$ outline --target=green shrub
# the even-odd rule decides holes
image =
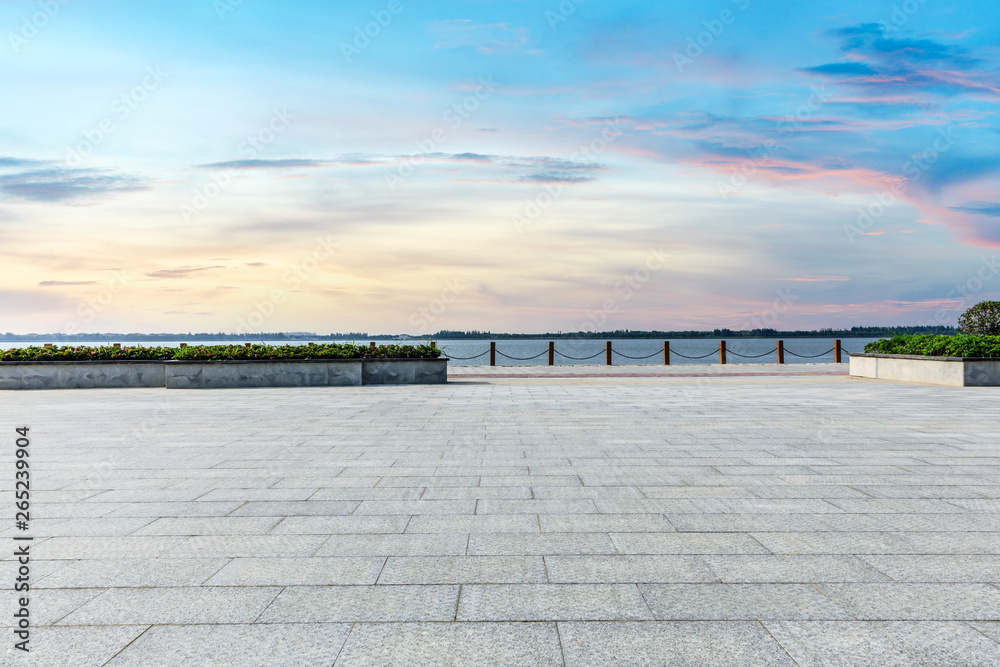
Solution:
[[[958,326],[962,331],[970,334],[995,336],[1000,335],[1000,301],[983,301],[967,310],[958,320]]]
[[[119,360],[187,360],[210,361],[245,360],[306,359],[416,358],[438,358],[442,351],[427,345],[414,346],[390,344],[373,348],[351,344],[298,345],[271,346],[261,344],[248,347],[241,345],[190,346],[183,348],[155,347],[124,347],[118,348],[110,346],[92,347],[40,347],[36,346],[0,351],[0,361],[76,361],[87,360],[96,361]]]
[[[868,343],[865,347],[865,352],[875,353],[957,357],[1000,357],[1000,336],[959,334],[953,336],[941,335],[914,335],[901,335]]]

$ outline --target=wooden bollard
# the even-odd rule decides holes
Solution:
[[[782,340],[777,340],[777,364],[785,364],[784,357],[784,348]]]
[[[113,347],[117,349],[121,349],[121,345],[120,343],[116,343],[112,345],[114,346]]]
[[[548,365],[553,367],[554,363],[554,342],[550,341],[548,344]]]
[[[724,365],[727,363],[726,348],[726,342],[724,341],[720,341],[719,352],[720,360],[720,364]]]
[[[496,342],[491,340],[490,347],[490,366],[496,366]]]
[[[664,341],[663,346],[663,355],[664,365],[670,365],[670,346],[669,341]]]
[[[245,347],[247,348],[251,348],[252,347],[252,343],[245,343]]]
[[[835,339],[834,344],[834,349],[835,363],[839,364],[842,363],[842,356],[841,339]]]
[[[372,341],[371,343],[370,341],[370,348],[375,349],[376,347],[376,342]]]
[[[180,343],[179,346],[181,348],[185,348],[189,345],[186,343]]]
[[[436,341],[430,341],[429,344],[431,348],[436,348],[437,344],[436,345]]]
[[[45,348],[49,348],[53,347],[53,345],[48,343],[47,343],[42,346]]]
[[[607,340],[606,345],[606,365],[610,366],[613,365],[612,348],[612,342]]]

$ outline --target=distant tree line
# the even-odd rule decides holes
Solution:
[[[809,338],[891,337],[895,335],[916,333],[954,335],[960,331],[954,326],[869,326],[846,329],[788,330],[767,329],[735,330],[725,328],[708,331],[653,331],[622,329],[602,332],[562,332],[537,334],[503,333],[475,330],[462,331],[444,330],[425,336],[412,336],[405,334],[373,334],[358,332],[319,334],[312,332],[288,332],[245,334],[219,332],[185,333],[158,333],[152,334],[109,332],[67,334],[59,333],[0,334],[0,341],[13,342],[93,342],[105,340],[109,342],[128,340],[156,342],[173,341],[244,341],[249,342],[272,341],[319,340],[397,340],[401,339],[434,340],[587,339],[689,339],[706,338],[710,339],[759,338]]]

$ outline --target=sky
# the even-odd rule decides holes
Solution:
[[[852,327],[872,325],[952,325],[965,307],[1000,296],[1000,5],[944,0],[802,2],[749,0],[666,1],[510,0],[336,2],[241,0],[5,0],[0,15],[0,332],[352,332],[428,334],[444,329],[514,332]]]

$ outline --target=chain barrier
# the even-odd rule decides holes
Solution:
[[[618,352],[612,348],[612,353],[628,359],[635,360],[642,360],[651,358],[662,354],[662,349],[647,356],[643,356],[639,357],[626,355],[622,353]]]
[[[681,357],[687,359],[694,360],[706,358],[714,355],[718,353],[718,350],[714,350],[705,355],[699,356],[688,356],[675,351],[676,350],[671,349],[671,356],[676,356]]]
[[[477,359],[484,356],[489,353],[489,349],[480,354],[475,356],[469,357],[457,357],[449,355],[448,359],[455,360],[470,360]],[[442,351],[446,351],[446,348],[442,347]]]
[[[790,351],[786,349],[785,352],[790,355],[800,358],[816,358],[824,356],[830,354],[834,352],[836,348],[831,348],[831,349],[823,353],[815,355],[800,355]]]
[[[604,350],[600,351],[597,353],[588,357],[573,357],[560,352],[558,350],[554,350],[555,353],[564,358],[576,361],[583,361],[592,359],[604,354]]]
[[[755,355],[744,355],[727,349],[727,353],[738,357],[750,359],[759,358],[771,355],[777,353],[777,346],[775,349],[769,352],[763,354]]]
[[[510,356],[505,354],[499,350],[497,350],[497,354],[511,360],[520,361],[527,361],[535,359],[547,354],[548,350],[544,350],[540,353],[534,356],[526,358],[519,358]]]

